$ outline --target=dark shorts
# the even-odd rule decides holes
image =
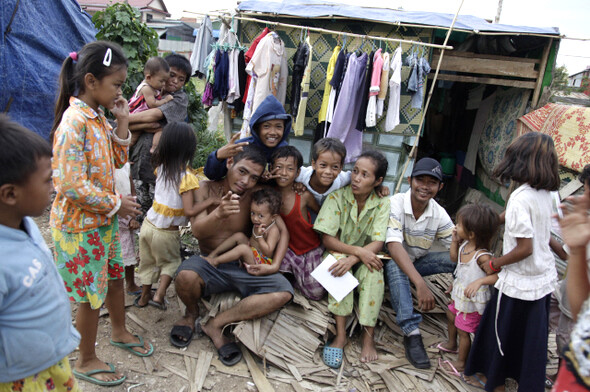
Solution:
[[[278,273],[262,276],[256,276],[248,274],[245,268],[240,267],[238,261],[221,264],[216,268],[198,255],[195,255],[182,262],[177,271],[177,274],[184,270],[196,272],[205,282],[205,289],[204,296],[231,291],[238,292],[242,297],[246,297],[257,294],[263,294],[277,292],[289,292],[293,296],[293,289],[291,284],[282,274]]]

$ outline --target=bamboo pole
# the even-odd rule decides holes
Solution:
[[[418,134],[417,134],[411,150],[408,156],[401,172],[395,190],[393,194],[398,193],[410,160],[414,158],[419,141],[420,136],[420,132],[425,121],[426,115],[437,80],[444,55],[444,49],[441,49],[434,77],[432,81],[430,90],[423,110],[423,114],[418,129]],[[443,46],[446,46],[455,23],[464,2],[464,0],[462,0],[456,12],[451,25],[447,33]]]
[[[335,35],[345,35],[348,37],[354,37],[363,39],[378,40],[399,43],[405,43],[427,47],[438,48],[442,50],[447,49],[452,50],[453,46],[447,46],[446,43],[443,45],[429,43],[418,41],[383,37],[357,34],[321,28],[290,24],[242,16],[222,15],[212,15],[220,17],[225,16],[240,20],[251,21],[264,24],[300,29]],[[190,11],[183,11],[185,12],[200,15],[204,15],[206,14]]]

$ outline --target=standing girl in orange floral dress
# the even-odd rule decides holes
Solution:
[[[126,377],[115,370],[114,365],[98,360],[95,349],[100,306],[106,303],[111,319],[111,344],[127,350],[136,355],[145,356],[153,354],[153,347],[128,331],[125,324],[124,291],[124,270],[118,234],[118,216],[137,216],[139,206],[131,196],[116,195],[113,170],[123,166],[127,159],[127,151],[131,138],[128,128],[129,109],[121,90],[127,75],[127,61],[120,47],[113,43],[97,41],[86,45],[78,53],[72,52],[63,62],[59,81],[60,91],[55,110],[55,120],[50,136],[53,143],[53,180],[57,194],[52,207],[50,221],[55,248],[56,263],[71,300],[79,303],[76,316],[76,327],[81,335],[78,358],[73,371],[78,378],[103,386],[113,386],[123,383]],[[100,106],[109,109],[117,120],[118,127],[113,131]]]

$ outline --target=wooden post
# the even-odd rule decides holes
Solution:
[[[531,104],[533,110],[537,108],[538,101],[539,99],[543,81],[547,64],[549,54],[552,46],[553,38],[549,38],[548,42],[544,49],[540,65],[539,74],[534,91]]]

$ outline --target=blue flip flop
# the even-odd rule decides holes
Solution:
[[[343,359],[343,348],[337,348],[326,345],[323,350],[323,354],[322,358],[324,363],[328,366],[335,369],[339,369],[341,367]]]
[[[133,335],[139,339],[139,343],[132,343],[114,342],[111,338],[110,344],[117,347],[122,348],[128,351],[137,356],[142,357],[147,357],[152,355],[154,351],[153,345],[149,342],[149,348],[148,352],[144,353],[139,352],[133,349],[136,347],[144,347],[144,338],[138,335]]]

